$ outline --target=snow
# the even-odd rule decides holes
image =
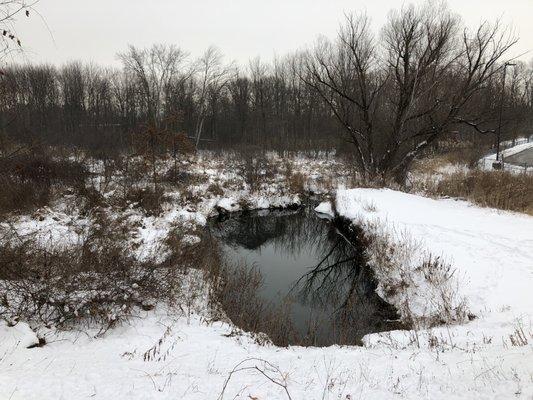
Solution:
[[[525,150],[533,147],[533,142],[525,142],[527,143],[522,143],[506,149],[502,151],[501,150],[501,154],[505,157],[508,157],[521,152]],[[492,157],[496,158],[496,157],[495,153]]]
[[[333,207],[332,206],[331,202],[327,201],[325,202],[321,202],[315,209],[316,212],[322,214],[333,217],[334,215]]]
[[[507,148],[524,143],[529,142],[533,139],[533,135],[529,135],[531,136],[527,136],[519,137],[514,139],[503,141],[502,140],[501,145]]]
[[[533,310],[533,297],[528,294],[533,284],[533,217],[525,215],[475,207],[466,202],[448,199],[437,200],[390,190],[354,189],[337,193],[337,209],[340,214],[353,219],[361,218],[380,219],[397,231],[405,230],[434,254],[444,255],[457,270],[460,280],[460,291],[468,299],[470,310],[481,319],[496,322],[509,321],[524,315],[528,316]],[[371,200],[375,205],[375,210],[371,212],[366,211],[364,204]],[[507,312],[499,312],[505,308]]]
[[[56,243],[60,242],[64,247],[77,242],[89,226],[89,221],[85,218],[78,215],[70,215],[59,210],[53,210],[49,207],[45,207],[30,216],[21,216],[15,223],[11,222],[0,222],[0,233],[12,229],[16,229],[18,237],[22,239],[33,234],[37,235],[36,239],[43,243]]]
[[[2,349],[6,351],[10,349],[22,349],[39,343],[39,340],[36,334],[27,323],[21,322],[13,326],[8,326],[6,322],[0,320],[0,336],[2,339]],[[0,355],[0,361],[2,358]]]
[[[362,189],[340,190],[337,194],[336,210],[343,216],[359,221],[378,221],[392,231],[407,232],[426,249],[447,259],[456,270],[459,293],[467,299],[469,308],[477,317],[474,321],[416,332],[398,331],[365,336],[365,347],[285,348],[257,344],[249,334],[235,335],[235,327],[225,322],[211,321],[205,296],[193,297],[196,301],[185,301],[186,309],[157,309],[141,313],[127,324],[109,331],[103,337],[95,338],[96,331],[39,331],[47,340],[46,346],[26,349],[38,339],[29,326],[21,321],[13,327],[0,324],[0,399],[181,399],[217,399],[232,369],[245,359],[244,366],[265,369],[264,359],[281,371],[265,370],[270,377],[286,385],[292,399],[353,399],[358,398],[391,399],[533,398],[533,331],[531,326],[533,309],[533,217],[477,207],[463,201],[437,200],[390,190]],[[224,398],[287,399],[285,391],[254,369],[247,368],[233,374],[227,385]],[[142,219],[145,227],[141,238],[146,245],[155,241],[179,218],[199,224],[205,223],[206,209],[201,212],[173,209],[157,219]],[[296,200],[288,195],[276,197],[258,196],[255,204],[265,206]],[[529,344],[513,346],[511,336],[522,329]],[[332,204],[322,202],[316,211],[333,214]],[[230,197],[209,204],[233,208]],[[196,241],[192,234],[183,240]]]
[[[217,207],[227,212],[234,212],[240,209],[239,205],[234,199],[230,198],[221,198],[217,203]]]
[[[500,153],[504,161],[505,162],[505,158],[521,152],[525,150],[533,147],[533,140],[528,142],[524,142],[508,148],[504,149]],[[481,169],[488,170],[493,170],[492,164],[496,161],[496,153],[485,156],[478,162]],[[533,167],[524,168],[523,166],[515,165],[509,163],[504,163],[504,170],[516,173],[530,172],[533,171]]]
[[[113,330],[103,339],[95,340],[83,334],[74,335],[41,348],[17,350],[18,358],[12,354],[3,361],[0,379],[0,398],[25,399],[93,398],[100,399],[218,399],[228,372],[239,362],[252,357],[268,360],[284,373],[292,399],[419,398],[438,399],[469,398],[512,398],[519,387],[525,399],[530,392],[525,383],[514,381],[510,368],[519,367],[517,372],[522,379],[529,379],[519,373],[527,367],[527,360],[520,349],[511,352],[501,359],[488,357],[484,354],[465,354],[459,358],[452,351],[439,353],[374,348],[370,349],[351,347],[277,349],[271,346],[259,346],[247,337],[228,337],[230,330],[229,325],[218,323],[208,326],[194,316],[188,325],[184,319],[172,320],[164,313],[151,313],[130,326]],[[243,370],[230,380],[224,398],[231,399],[241,391],[239,398],[287,399],[282,390],[254,371]],[[147,361],[144,355],[156,346],[155,359]],[[262,366],[260,362],[251,360],[246,364]],[[271,373],[277,380],[283,378]]]
[[[519,144],[512,145],[512,141],[502,142],[502,146],[510,146],[500,151],[500,154],[505,158],[521,152],[525,150],[533,147],[533,140],[528,140],[527,138],[523,138],[515,142]],[[490,160],[496,161],[496,153],[488,155],[483,158],[485,159]]]

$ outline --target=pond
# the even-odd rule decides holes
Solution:
[[[360,344],[363,336],[370,333],[398,328],[396,311],[375,293],[376,286],[367,267],[362,244],[353,238],[348,240],[337,223],[314,212],[313,207],[309,206],[297,210],[244,212],[231,214],[211,219],[208,224],[211,234],[218,240],[225,260],[233,265],[246,265],[257,270],[262,278],[258,296],[274,308],[287,310],[292,332],[288,344],[323,346],[335,344]]]

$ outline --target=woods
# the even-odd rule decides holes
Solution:
[[[370,18],[364,14],[347,14],[335,39],[320,38],[311,49],[276,58],[269,64],[256,57],[243,67],[227,61],[220,50],[211,46],[197,59],[176,45],[154,45],[148,48],[131,47],[117,54],[123,68],[111,68],[73,62],[60,67],[49,65],[12,65],[4,69],[0,81],[0,132],[13,140],[80,146],[94,150],[126,149],[135,135],[146,130],[174,132],[187,136],[197,148],[256,148],[282,150],[341,149],[352,154],[357,168],[368,178],[403,180],[413,160],[444,142],[484,143],[487,148],[495,143],[498,109],[503,109],[503,139],[530,134],[533,111],[533,65],[517,62],[504,83],[502,68],[517,38],[511,29],[498,22],[484,22],[473,28],[466,28],[457,16],[442,4],[426,3],[422,6],[407,6],[392,12],[380,30],[374,29]]]
[[[191,60],[184,51],[176,47],[156,45],[148,49],[130,48],[119,56],[125,67],[119,70],[78,63],[71,63],[60,68],[48,65],[12,66],[6,69],[0,84],[0,132],[19,140],[43,140],[48,143],[74,145],[95,149],[114,146],[127,146],[132,133],[147,124],[184,133],[199,147],[215,143],[217,147],[229,148],[235,145],[256,145],[279,149],[291,148],[308,149],[316,145],[321,148],[332,148],[336,142],[336,124],[324,103],[299,78],[304,67],[289,57],[269,65],[257,59],[245,70],[224,63],[220,52],[212,47],[198,60]]]

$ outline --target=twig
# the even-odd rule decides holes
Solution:
[[[234,374],[238,372],[250,370],[257,371],[271,382],[280,387],[283,388],[286,395],[289,400],[293,400],[288,390],[286,381],[286,377],[279,369],[279,368],[266,360],[252,357],[243,360],[236,364],[228,376],[224,383],[221,393],[217,399],[219,400],[223,400],[224,394],[228,384]],[[282,377],[282,382],[268,375],[265,371],[269,369]],[[256,365],[250,366],[243,366],[248,362],[258,362],[264,365],[263,369],[262,369]]]

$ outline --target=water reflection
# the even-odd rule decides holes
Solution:
[[[212,234],[220,240],[225,258],[236,264],[245,263],[258,269],[263,277],[260,296],[275,306],[290,304],[290,318],[295,331],[293,344],[315,345],[320,346],[334,344],[358,344],[364,334],[395,328],[390,321],[396,319],[396,312],[375,294],[375,285],[370,276],[361,242],[352,243],[343,236],[331,221],[322,219],[309,207],[294,211],[248,212],[211,220],[209,225]]]

